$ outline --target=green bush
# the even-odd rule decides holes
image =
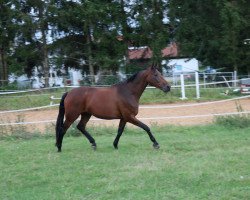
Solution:
[[[231,128],[246,128],[250,127],[250,115],[248,114],[244,114],[240,115],[236,115],[224,116],[217,117],[215,118],[215,122],[216,124]]]
[[[119,78],[117,76],[113,75],[114,76],[110,75],[105,75],[107,76],[103,75],[105,76],[101,76],[98,81],[97,84],[98,85],[112,85],[117,83],[120,82]]]

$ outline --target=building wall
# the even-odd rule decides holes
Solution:
[[[175,74],[186,73],[192,72],[199,71],[199,63],[197,59],[193,58],[192,59],[188,58],[183,58],[179,59],[171,59],[167,61],[163,61],[163,73],[167,74],[171,73]]]

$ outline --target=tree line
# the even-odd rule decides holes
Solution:
[[[235,70],[245,73],[250,71],[249,45],[245,44],[249,36],[249,11],[250,5],[249,1],[243,0],[234,1],[224,0],[199,1],[193,0],[187,1],[171,0],[57,0],[0,0],[0,80],[7,80],[10,72],[31,74],[35,66],[41,66],[45,77],[49,78],[49,66],[60,66],[79,68],[92,75],[95,73],[95,69],[110,69],[115,72],[120,64],[127,65],[126,58],[128,47],[148,46],[154,52],[152,62],[161,62],[161,50],[171,42],[177,42],[179,49],[179,55],[185,57],[195,57],[205,65],[211,65],[215,67],[224,67],[229,70]]]

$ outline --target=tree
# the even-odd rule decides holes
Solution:
[[[16,20],[10,17],[10,20],[15,21],[16,26],[15,29],[16,33],[14,36],[15,44],[11,56],[10,67],[16,71],[18,71],[21,73],[26,72],[30,76],[34,67],[37,66],[42,66],[45,78],[45,86],[48,87],[49,73],[48,45],[47,40],[49,36],[50,28],[49,24],[51,16],[50,7],[50,0],[45,1],[41,0],[37,1],[37,0],[21,0],[15,1],[16,5],[11,7],[18,13]]]
[[[110,71],[115,72],[121,64],[129,46],[149,46],[154,52],[153,60],[160,62],[161,56],[161,49],[167,45],[169,41],[168,34],[168,26],[165,20],[167,8],[166,0],[154,0],[150,1],[146,0],[135,1],[127,0],[95,0],[91,1],[81,0],[77,1],[59,0],[16,0],[16,7],[6,4],[13,15],[12,9],[17,12],[18,19],[14,20],[13,16],[7,13],[1,12],[9,21],[8,26],[2,30],[9,31],[8,36],[12,42],[13,48],[9,45],[1,45],[6,47],[6,50],[12,50],[8,55],[10,59],[9,65],[12,70],[21,72],[25,71],[28,75],[32,75],[32,71],[35,66],[42,66],[45,74],[46,86],[48,85],[48,79],[49,67],[52,65],[80,68],[92,75],[99,69],[110,69]],[[13,32],[10,26],[11,23],[18,27]],[[1,40],[10,44],[6,38]]]
[[[171,24],[175,30],[175,39],[178,41],[182,55],[199,58],[197,59],[201,61],[206,65],[211,65],[217,67],[224,67],[228,70],[237,70],[244,71],[245,65],[241,65],[244,53],[243,43],[244,37],[242,33],[249,29],[249,22],[247,23],[247,12],[241,8],[249,7],[248,2],[243,0],[239,1],[232,1],[226,0],[218,1],[214,0],[205,2],[192,0],[188,1],[173,0],[169,2],[169,15]]]
[[[15,9],[16,5],[11,1],[3,0],[0,5],[0,17],[1,21],[0,22],[0,85],[2,85],[8,82],[8,76],[9,68],[8,66],[9,56],[11,53],[13,47],[14,41],[17,31],[17,22],[16,24],[17,18],[17,12]]]
[[[136,3],[132,6],[130,18],[134,20],[132,27],[133,33],[132,31],[133,36],[132,41],[133,45],[138,46],[147,46],[151,48],[153,52],[153,56],[152,61],[160,63],[162,56],[161,50],[168,45],[170,41],[169,38],[169,31],[168,24],[166,20],[167,5],[166,1],[160,0],[154,0],[150,1],[146,0],[143,0]]]
[[[63,1],[56,1],[57,7],[55,14],[54,26],[56,27],[57,36],[54,47],[55,51],[61,52],[61,55],[56,58],[64,61],[65,66],[72,67],[77,65],[92,75],[94,75],[95,68],[116,68],[119,60],[121,59],[121,51],[119,51],[121,44],[116,38],[117,34],[117,28],[115,12],[117,8],[117,3],[109,1],[103,1],[99,0],[91,1],[82,1],[72,2],[61,0]]]
[[[222,44],[221,48],[221,52],[225,55],[225,63],[232,66],[232,68],[236,71],[238,71],[239,67],[241,67],[241,63],[240,65],[241,59],[240,54],[242,54],[243,44],[243,40],[245,39],[241,37],[241,32],[245,29],[244,26],[246,25],[244,15],[243,17],[239,6],[240,2],[234,1],[225,1],[221,10],[222,26],[223,28],[222,33],[224,37],[223,37],[221,42]]]
[[[149,46],[155,52],[154,59],[160,61],[162,48],[168,44],[168,29],[167,25],[164,21],[166,10],[166,2],[160,0],[148,1],[141,1],[134,3],[122,0],[116,1],[105,1],[101,0],[87,1],[79,1],[75,2],[62,0],[56,1],[57,5],[55,12],[56,19],[54,26],[57,27],[57,33],[61,36],[55,43],[59,42],[62,46],[60,48],[65,61],[70,65],[81,65],[80,61],[84,60],[86,64],[82,64],[82,67],[85,71],[88,66],[88,71],[92,76],[94,73],[94,68],[105,69],[110,69],[113,71],[117,71],[120,62],[124,62],[123,58],[127,51],[128,46]],[[69,46],[70,38],[73,39]],[[55,44],[55,48],[60,47]],[[64,49],[61,48],[63,45]]]

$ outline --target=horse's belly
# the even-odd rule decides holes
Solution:
[[[118,108],[116,103],[108,98],[102,98],[101,100],[97,98],[96,98],[91,101],[91,102],[87,107],[87,112],[90,113],[96,117],[104,119],[117,119],[121,118],[121,116]]]
[[[121,118],[121,115],[118,106],[117,101],[117,94],[115,90],[107,89],[94,89],[89,92],[89,95],[87,99],[86,100],[86,112],[90,113],[96,117],[103,119],[117,119]]]
[[[95,107],[90,109],[88,112],[92,114],[96,117],[103,119],[117,119],[121,118],[121,117],[118,111],[112,107],[106,106],[95,106]]]

